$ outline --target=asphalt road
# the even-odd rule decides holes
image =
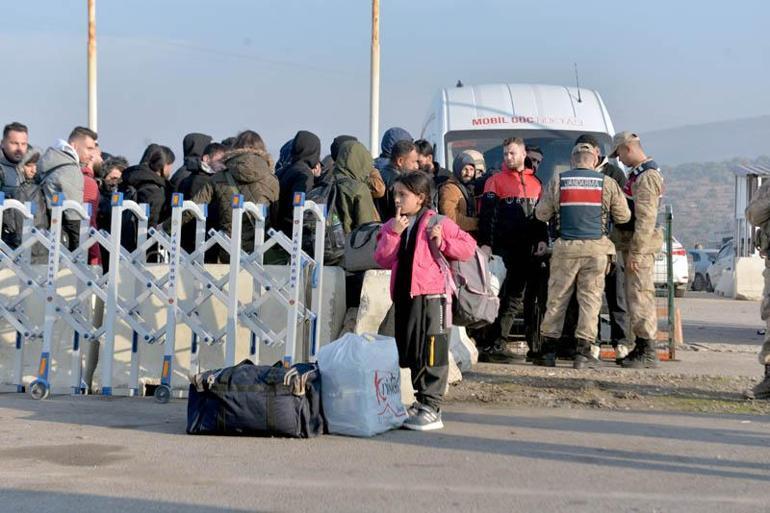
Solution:
[[[292,440],[189,436],[184,434],[185,402],[159,405],[148,399],[59,397],[39,403],[24,396],[0,394],[0,512],[201,512],[417,511],[680,512],[770,512],[770,419],[759,417],[547,409],[517,410],[455,406],[445,412],[446,430],[432,433],[397,431],[370,439],[325,436],[310,440]]]
[[[368,440],[326,436],[310,440],[293,440],[189,436],[184,433],[186,408],[184,400],[162,405],[146,398],[58,397],[38,403],[25,395],[0,394],[0,512],[143,512],[289,512],[318,511],[353,512],[489,511],[558,512],[770,512],[770,421],[767,417],[557,408],[507,408],[486,404],[453,404],[444,411],[445,430],[433,433],[395,431]],[[760,372],[755,355],[760,341],[758,303],[732,301],[696,293],[680,301],[686,341],[702,350],[682,352],[679,361],[661,365],[661,373],[754,376]]]
[[[756,332],[766,326],[760,317],[760,301],[740,301],[722,298],[711,293],[688,291],[686,297],[677,299],[677,304],[681,310],[683,329],[684,342],[703,344],[760,345],[764,337]]]

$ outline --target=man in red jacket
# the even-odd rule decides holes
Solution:
[[[92,166],[81,166],[81,171],[83,175],[83,203],[91,205],[90,226],[97,229],[97,218],[100,199],[99,185],[95,178]],[[88,265],[101,265],[101,253],[99,244],[94,244],[89,248],[88,255]]]
[[[506,139],[503,143],[503,164],[501,172],[491,176],[486,182],[481,203],[479,230],[479,245],[491,248],[492,253],[502,256],[506,266],[507,274],[500,296],[501,302],[498,319],[479,343],[479,360],[498,363],[510,363],[516,355],[505,350],[505,341],[516,319],[525,315],[524,295],[527,279],[533,264],[533,257],[543,256],[547,248],[547,225],[534,217],[534,207],[541,194],[542,186],[534,171],[524,165],[527,155],[524,141],[517,137]]]

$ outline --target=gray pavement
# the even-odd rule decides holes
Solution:
[[[476,406],[451,406],[445,413],[446,430],[432,433],[392,432],[368,440],[328,436],[308,440],[185,436],[185,403],[180,400],[164,406],[147,399],[58,397],[39,403],[24,396],[0,394],[0,512],[132,512],[351,511],[520,511],[579,512],[654,511],[743,512],[770,511],[770,422],[764,417],[545,409],[510,410]]]
[[[722,298],[711,293],[687,291],[687,297],[676,300],[682,314],[683,334],[686,343],[729,345],[750,345],[760,347],[764,337],[756,332],[764,327],[764,323],[760,317],[760,301],[741,301]]]
[[[25,395],[0,394],[0,512],[261,512],[474,511],[591,512],[770,512],[770,421],[768,417],[643,411],[609,411],[604,409],[514,408],[490,404],[450,404],[444,414],[446,429],[433,433],[395,431],[368,440],[326,436],[310,440],[290,440],[185,435],[186,402],[178,400],[163,406],[147,398],[57,397],[38,403]],[[731,301],[700,294],[680,300],[686,341],[700,350],[679,351],[679,361],[666,363],[654,372],[689,375],[759,376],[755,352],[760,342],[757,303]]]
[[[763,371],[755,358],[765,337],[757,331],[765,326],[759,314],[760,301],[741,301],[722,298],[712,293],[688,291],[686,297],[677,299],[682,318],[683,334],[685,344],[684,351],[680,351],[677,362],[670,362],[660,368],[657,372],[719,376],[750,376],[759,377]]]

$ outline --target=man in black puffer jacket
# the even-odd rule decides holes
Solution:
[[[129,167],[124,171],[122,181],[119,190],[124,193],[124,199],[132,200],[138,203],[145,203],[149,205],[148,227],[158,227],[172,216],[170,204],[171,190],[167,177],[170,174],[175,157],[172,151],[166,146],[155,145],[145,152],[145,160],[138,165]],[[127,250],[132,251],[136,248],[136,240],[137,234],[135,224],[129,221],[133,216],[124,217],[124,227],[121,243]],[[158,248],[154,246],[148,251],[147,260],[153,262],[160,261]]]
[[[199,204],[211,204],[213,199],[213,186],[212,179],[215,174],[224,170],[223,159],[226,151],[225,146],[219,143],[209,143],[204,150],[196,168],[191,169],[191,174],[179,184],[178,191],[183,194],[184,199]],[[192,253],[195,249],[196,224],[191,222],[193,215],[184,215],[183,220],[183,225],[181,229],[181,246],[188,253]],[[206,220],[206,234],[211,229],[220,229],[219,211],[215,208],[209,208]],[[210,250],[206,255],[206,262],[215,262],[217,251]]]
[[[190,174],[200,168],[200,160],[206,147],[212,141],[212,137],[201,133],[190,133],[185,136],[183,140],[183,154],[184,158],[182,166],[175,171],[168,180],[173,192],[179,192],[182,181],[191,175]]]

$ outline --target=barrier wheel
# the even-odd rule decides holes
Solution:
[[[44,399],[48,397],[50,393],[50,388],[48,384],[44,381],[40,380],[34,380],[30,385],[30,394],[32,398],[36,400],[40,400]]]
[[[155,400],[160,403],[165,404],[169,402],[171,397],[171,390],[169,386],[165,385],[160,385],[155,389],[154,396]]]

